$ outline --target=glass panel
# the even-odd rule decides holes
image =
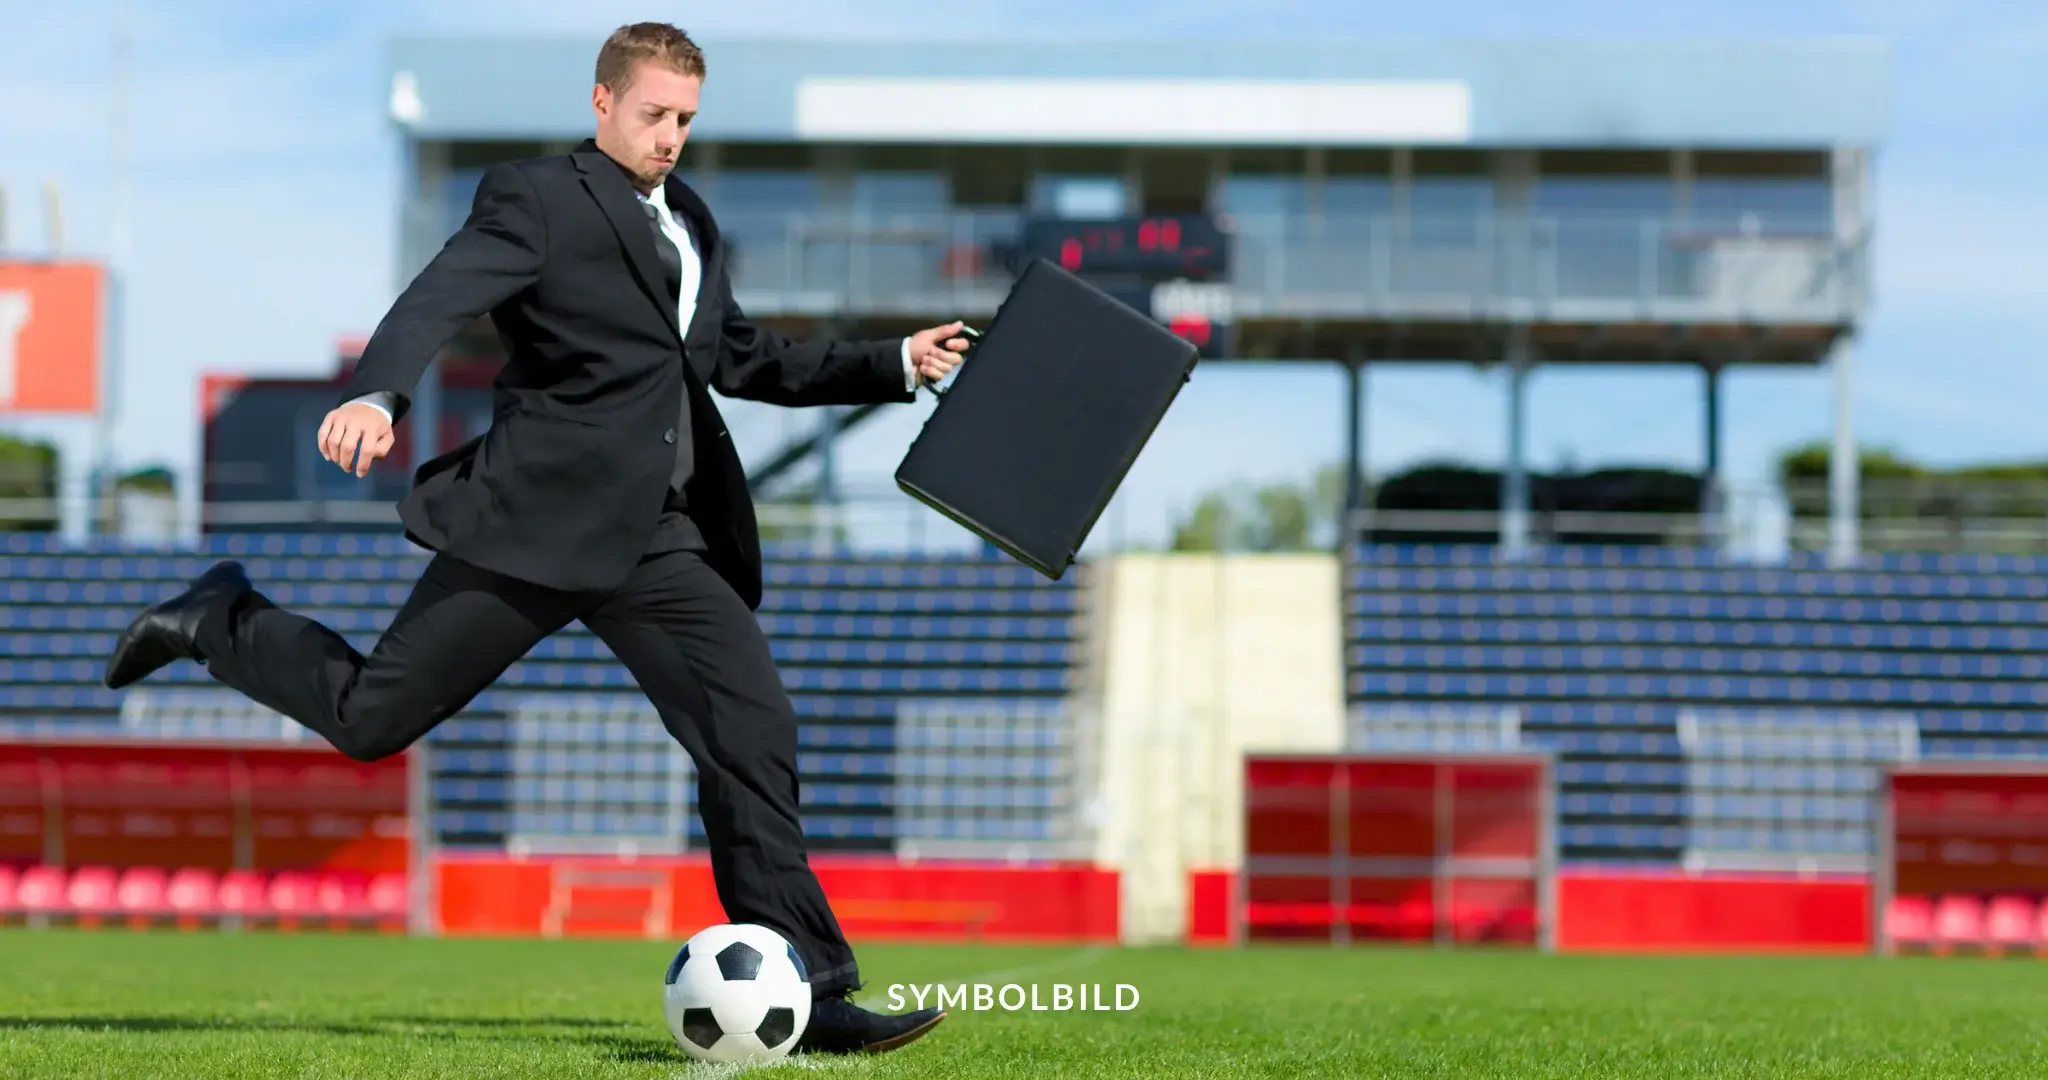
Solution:
[[[1031,195],[1031,208],[1034,212],[1075,219],[1106,219],[1118,217],[1126,213],[1127,199],[1126,184],[1121,177],[1042,175],[1033,180]]]

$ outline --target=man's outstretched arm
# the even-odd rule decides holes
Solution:
[[[727,396],[786,406],[849,405],[911,401],[920,382],[935,382],[954,366],[967,342],[957,338],[945,340],[960,329],[960,323],[922,331],[907,338],[860,342],[829,340],[798,341],[773,332],[748,319],[732,295],[729,279],[722,276],[718,284],[724,316],[713,387]]]
[[[461,329],[537,280],[545,253],[546,229],[537,194],[524,174],[512,165],[497,165],[483,174],[467,221],[397,299],[372,336],[343,391],[343,404],[328,415],[319,435],[322,455],[361,476],[391,447],[391,426],[409,410],[412,392],[433,356]]]

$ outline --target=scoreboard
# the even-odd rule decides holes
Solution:
[[[1021,259],[1043,258],[1063,267],[1111,296],[1158,321],[1196,345],[1203,359],[1225,359],[1231,351],[1230,237],[1213,216],[1202,214],[1171,214],[1098,221],[1048,218],[1027,219],[1020,240]]]

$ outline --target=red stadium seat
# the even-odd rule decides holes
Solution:
[[[0,913],[6,913],[15,910],[15,895],[20,873],[12,864],[0,864]]]
[[[248,917],[266,915],[269,911],[266,882],[261,875],[246,871],[232,871],[222,877],[215,895],[216,911],[225,916]]]
[[[369,912],[379,918],[402,917],[408,913],[411,905],[409,882],[403,873],[386,873],[375,876],[370,882],[365,899]]]
[[[136,867],[128,870],[121,875],[115,894],[116,908],[129,915],[131,923],[145,921],[148,917],[164,913],[166,909],[167,874],[161,869],[153,867]]]
[[[1983,903],[1975,896],[1944,896],[1937,901],[1934,908],[1934,937],[1937,945],[1945,949],[1978,947],[1984,942]]]
[[[1933,906],[1925,896],[1894,896],[1886,913],[1886,933],[1894,945],[1921,949],[1931,943],[1933,936]]]
[[[20,878],[16,890],[16,901],[20,910],[36,915],[45,915],[66,910],[66,874],[63,868],[52,866],[35,866],[24,872]]]
[[[66,895],[68,907],[87,925],[96,924],[100,916],[113,913],[118,910],[117,899],[118,873],[112,867],[91,866],[78,868],[70,878]]]
[[[217,911],[217,894],[218,882],[213,872],[203,868],[182,868],[170,875],[165,891],[164,899],[166,909],[180,918],[181,923],[215,915]]]
[[[1984,933],[1987,944],[1996,950],[2027,949],[2032,946],[2036,927],[2037,906],[2026,898],[2015,896],[2000,896],[1994,898],[1986,908]]]

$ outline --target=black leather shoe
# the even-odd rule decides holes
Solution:
[[[897,1049],[925,1035],[945,1018],[943,1010],[930,1008],[899,1014],[879,1014],[853,1004],[848,996],[815,999],[805,1031],[797,1047],[797,1053],[827,1053],[831,1054],[882,1053]]]
[[[201,617],[252,588],[240,562],[228,561],[217,563],[177,596],[141,611],[119,638],[107,666],[104,683],[109,689],[121,689],[180,659],[199,659],[195,640]]]

